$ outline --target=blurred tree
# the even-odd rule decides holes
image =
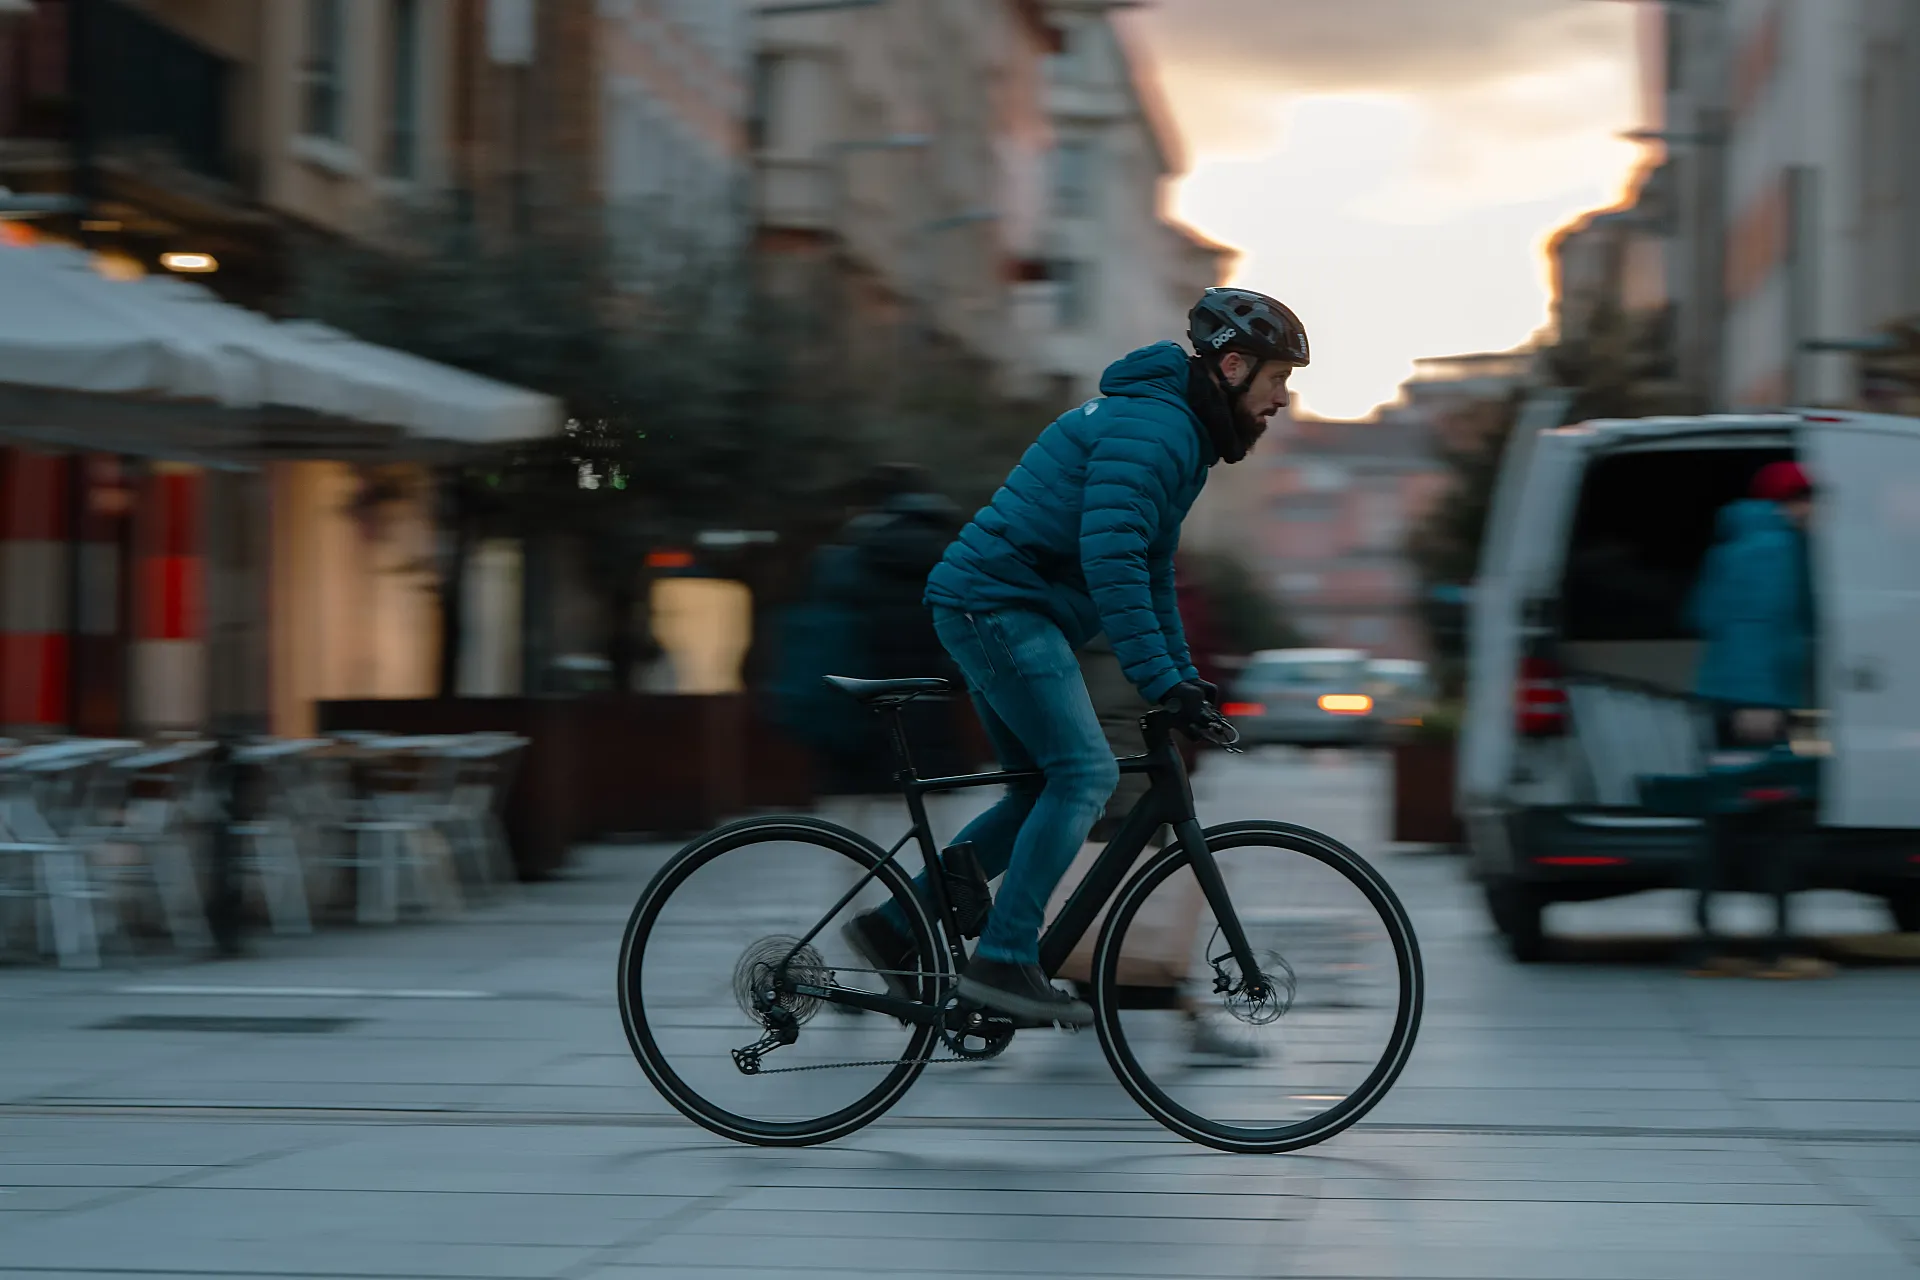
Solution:
[[[562,544],[581,548],[581,565],[607,613],[614,687],[623,688],[652,645],[640,618],[649,552],[664,546],[690,547],[705,529],[753,529],[779,535],[771,574],[735,564],[742,576],[775,583],[847,515],[839,494],[878,460],[924,462],[962,502],[984,498],[1045,419],[995,392],[990,378],[895,338],[849,340],[846,310],[831,290],[776,288],[740,248],[631,218],[615,228],[488,237],[449,207],[415,212],[376,242],[318,244],[302,255],[292,309],[367,339],[557,397],[570,414],[564,433],[442,468],[442,695],[451,695],[458,665],[460,585],[468,549],[483,536],[518,537],[529,547],[529,574]],[[562,229],[567,219],[534,221],[534,225]]]
[[[1282,603],[1239,558],[1227,552],[1211,551],[1183,555],[1182,571],[1193,575],[1195,583],[1204,595],[1217,644],[1223,653],[1242,656],[1264,649],[1298,647],[1304,640],[1286,616]]]

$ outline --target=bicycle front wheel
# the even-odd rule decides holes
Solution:
[[[899,977],[921,1002],[931,1002],[947,971],[928,916],[907,876],[872,843],[846,829],[808,818],[750,819],[718,830],[679,851],[659,872],[631,913],[617,973],[620,1010],[630,1045],[646,1075],[666,1100],[694,1121],[732,1140],[759,1145],[794,1146],[830,1141],[870,1123],[895,1103],[918,1076],[933,1049],[937,1030],[825,1000],[810,992],[839,987],[881,994],[888,983],[843,938],[841,928],[855,914],[891,900],[900,905],[919,953]],[[881,869],[851,901],[835,906],[877,864]],[[781,1026],[793,1034],[787,1043],[768,1042]]]
[[[1096,1029],[1112,1067],[1129,1093],[1157,1120],[1194,1141],[1235,1153],[1279,1153],[1322,1142],[1353,1124],[1385,1096],[1410,1056],[1422,1014],[1423,976],[1417,941],[1398,896],[1366,861],[1326,835],[1286,824],[1248,822],[1210,829],[1205,837],[1265,980],[1253,985],[1260,998],[1245,997],[1242,977],[1182,848],[1176,844],[1155,858],[1120,890],[1101,935],[1093,965]]]

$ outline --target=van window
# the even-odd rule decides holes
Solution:
[[[1711,447],[1616,453],[1595,458],[1583,477],[1561,591],[1561,639],[1568,641],[1643,641],[1688,639],[1685,606],[1713,537],[1717,514],[1724,505],[1747,496],[1753,475],[1766,463],[1795,456],[1789,447]]]

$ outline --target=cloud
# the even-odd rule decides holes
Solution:
[[[1316,364],[1297,379],[1305,402],[1316,410],[1352,417],[1387,399],[1418,357],[1514,345],[1545,321],[1548,301],[1541,247],[1553,228],[1579,212],[1613,201],[1642,153],[1614,135],[1637,121],[1633,6],[1584,0],[1160,0],[1125,16],[1148,64],[1156,68],[1194,166],[1173,195],[1176,212],[1199,229],[1244,251],[1238,278],[1294,301],[1314,333]]]
[[[1182,77],[1213,76],[1237,87],[1264,87],[1278,93],[1386,90],[1402,92],[1467,84],[1595,57],[1617,57],[1624,33],[1633,23],[1632,6],[1581,0],[1160,0],[1132,16],[1162,67],[1178,68]]]

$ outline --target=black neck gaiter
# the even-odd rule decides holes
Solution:
[[[1190,357],[1187,401],[1199,419],[1208,440],[1222,461],[1230,464],[1240,462],[1248,454],[1249,442],[1245,440],[1231,402],[1212,374],[1207,362],[1199,356]]]

